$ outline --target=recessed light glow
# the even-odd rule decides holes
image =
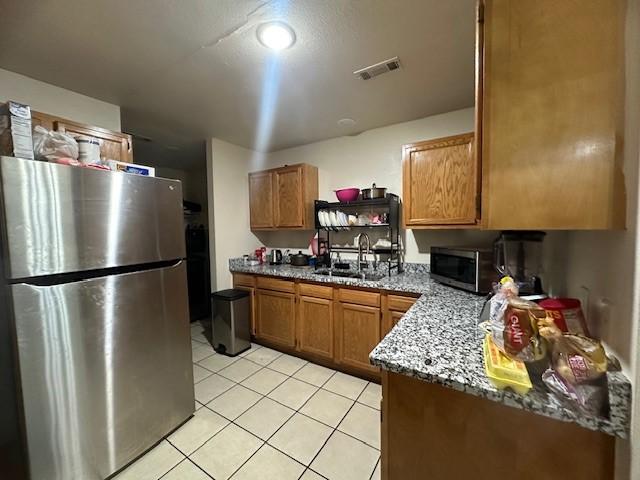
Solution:
[[[293,29],[283,22],[270,22],[260,25],[257,31],[258,40],[266,47],[275,50],[282,50],[290,47],[294,43],[296,38]]]

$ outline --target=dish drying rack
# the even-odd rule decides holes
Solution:
[[[402,261],[402,250],[400,240],[400,198],[394,194],[387,194],[384,198],[364,200],[359,199],[351,202],[329,202],[317,199],[314,203],[314,209],[315,227],[317,231],[318,243],[325,242],[330,264],[334,253],[358,253],[358,246],[340,246],[331,244],[332,232],[374,229],[372,230],[384,229],[390,242],[390,246],[370,246],[369,253],[376,255],[387,255],[388,272],[389,277],[394,269],[399,273],[403,272]],[[357,218],[363,215],[378,213],[379,217],[386,213],[386,222],[382,223],[357,224],[343,225],[321,225],[319,217],[319,211],[340,211],[347,215],[353,215]],[[322,267],[316,262],[316,269]]]

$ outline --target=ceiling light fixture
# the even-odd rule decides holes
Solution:
[[[268,22],[260,25],[257,30],[257,37],[261,44],[268,48],[275,50],[282,50],[290,47],[295,42],[296,38],[294,31],[290,26],[282,22]]]

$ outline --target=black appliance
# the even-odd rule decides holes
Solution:
[[[210,277],[208,235],[207,229],[202,225],[188,225],[185,230],[185,234],[187,258],[187,277],[190,318],[191,322],[204,318],[208,318],[211,314],[210,289]]]

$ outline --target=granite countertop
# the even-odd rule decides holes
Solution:
[[[543,388],[536,387],[524,396],[508,390],[497,390],[485,376],[482,348],[483,333],[478,324],[484,298],[437,283],[425,272],[395,274],[377,281],[316,275],[312,267],[293,267],[289,265],[271,265],[252,266],[244,265],[241,259],[234,259],[229,261],[231,272],[276,276],[287,278],[416,294],[422,295],[393,329],[370,354],[371,363],[389,371],[406,375],[545,416],[568,422],[575,422],[583,427],[627,439],[630,422],[631,384],[624,374],[617,372],[608,372],[610,413],[608,418],[585,414],[569,407]]]

